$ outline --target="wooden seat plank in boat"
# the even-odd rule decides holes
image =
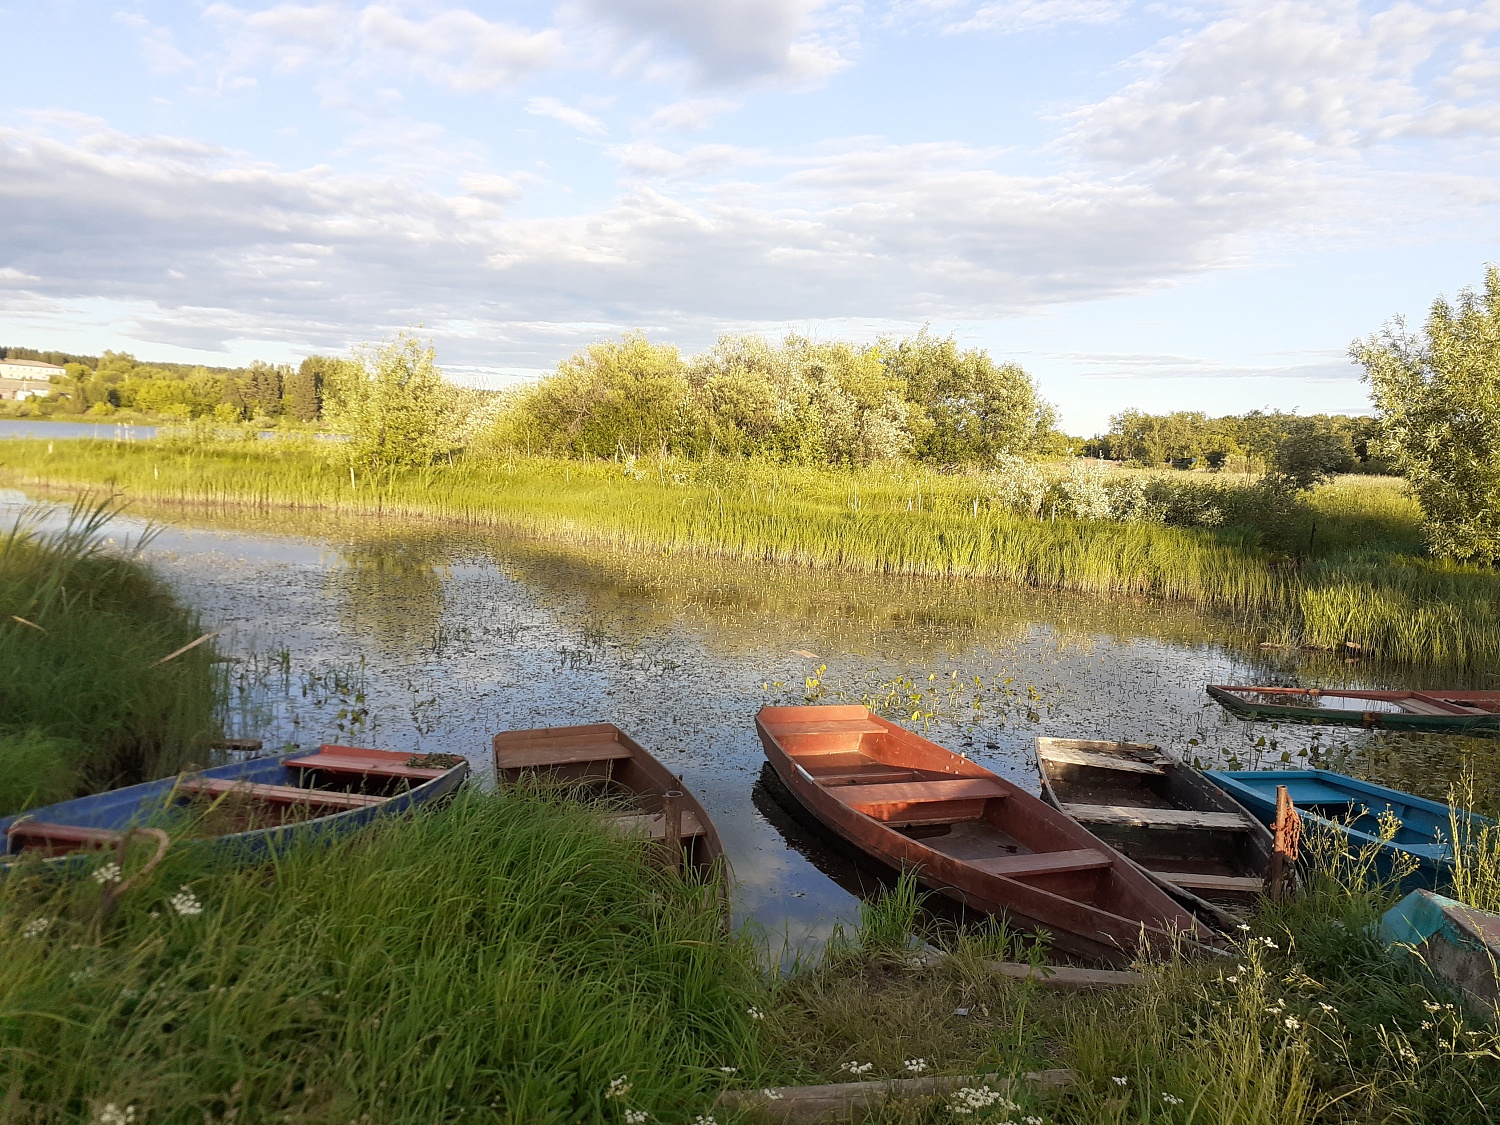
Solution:
[[[836,788],[838,798],[855,807],[872,805],[917,803],[972,799],[1004,798],[1009,794],[1004,787],[987,778],[943,778],[899,783],[844,786]]]
[[[305,804],[310,806],[345,809],[362,808],[383,803],[388,799],[381,796],[323,790],[284,785],[259,784],[224,778],[193,778],[177,785],[178,792],[216,796],[232,793],[273,804]]]
[[[313,754],[285,760],[284,764],[287,768],[302,770],[320,770],[332,773],[389,778],[428,780],[442,775],[446,770],[442,768],[412,767],[405,765],[412,755],[387,755],[355,748],[326,745]]]
[[[496,749],[497,762],[503,769],[537,769],[552,766],[574,765],[590,762],[626,759],[632,757],[630,748],[612,739],[591,738],[572,743],[556,743]]]
[[[1091,959],[1125,964],[1146,949],[1170,950],[1183,934],[1192,940],[1212,940],[1211,935],[1145,874],[1069,818],[983,766],[857,707],[763,707],[755,721],[767,758],[780,784],[829,830],[890,868],[911,871],[922,884],[971,909],[1001,914],[1023,929],[1048,932],[1055,947]],[[872,770],[912,770],[910,780],[872,780]],[[880,729],[861,733],[856,748],[847,729],[852,719]],[[844,731],[803,734],[825,720]]]
[[[835,733],[878,734],[884,733],[884,728],[866,718],[820,718],[789,722],[786,726],[786,733],[791,736],[812,734]]]
[[[808,771],[821,784],[829,786],[904,782],[918,780],[918,771],[905,767],[884,766],[867,758],[867,765],[829,769],[820,768]]]
[[[1108,868],[1114,860],[1098,849],[1087,848],[1048,852],[1016,854],[969,861],[971,865],[991,874],[1017,878],[1047,874],[1059,874]]]
[[[1257,823],[1246,814],[1241,813],[1116,805],[1065,803],[1061,807],[1063,811],[1083,823],[1107,825],[1218,830],[1223,831],[1252,831]]]
[[[1159,878],[1189,890],[1215,892],[1228,892],[1242,894],[1255,894],[1264,890],[1264,879],[1257,878],[1199,873],[1156,870],[1152,873]]]
[[[654,840],[665,839],[665,817],[659,812],[628,812],[606,816],[606,821],[616,829],[629,834],[649,835]],[[681,837],[686,838],[705,836],[707,829],[695,812],[685,810],[681,818]]]
[[[1162,764],[1142,761],[1121,755],[1111,755],[1074,746],[1063,745],[1049,747],[1047,754],[1049,760],[1062,763],[1147,775],[1163,775],[1167,768]]]

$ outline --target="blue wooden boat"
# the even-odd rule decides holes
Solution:
[[[1500,914],[1483,911],[1426,890],[1414,890],[1382,916],[1379,935],[1389,948],[1408,950],[1420,956],[1432,972],[1475,1002],[1480,1012],[1491,1012],[1500,1000]]]
[[[1417,863],[1416,871],[1401,881],[1403,890],[1435,889],[1451,877],[1453,829],[1448,805],[1326,770],[1208,771],[1204,774],[1264,823],[1271,824],[1275,819],[1277,786],[1286,786],[1305,824],[1345,834],[1353,851],[1377,845],[1376,869],[1382,878],[1391,878],[1397,856],[1405,855]],[[1379,837],[1379,818],[1388,811],[1402,822],[1393,840],[1383,843]],[[1478,828],[1495,822],[1458,809],[1457,821]]]
[[[215,835],[190,841],[246,862],[263,858],[305,835],[349,832],[385,815],[397,814],[452,794],[469,774],[469,763],[449,755],[421,755],[325,744],[313,753],[263,757],[57,803],[0,820],[5,847],[0,852],[0,872],[31,855],[62,868],[77,863],[84,853],[114,847],[128,828],[168,823],[185,806],[211,807],[218,814]]]

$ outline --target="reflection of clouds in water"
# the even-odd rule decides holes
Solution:
[[[678,559],[588,558],[462,531],[435,533],[430,527],[371,534],[369,526],[278,513],[270,517],[192,513],[210,528],[168,524],[147,553],[185,598],[201,608],[207,628],[228,628],[225,651],[254,658],[231,668],[252,687],[254,735],[311,744],[336,735],[340,697],[303,695],[299,673],[360,666],[372,719],[366,743],[464,753],[484,776],[490,772],[489,737],[499,729],[610,720],[630,731],[693,788],[717,822],[738,876],[737,917],[757,919],[772,940],[803,949],[857,918],[856,898],[833,880],[823,856],[799,852],[751,801],[763,760],[752,717],[761,704],[801,699],[803,680],[821,663],[829,690],[857,697],[900,675],[921,684],[929,673],[1014,677],[1022,700],[991,694],[976,723],[958,706],[935,716],[927,735],[1034,790],[1033,739],[1039,734],[1155,741],[1179,752],[1249,752],[1262,736],[1292,754],[1310,745],[1377,749],[1406,763],[1432,759],[1457,744],[1443,737],[1398,742],[1357,731],[1282,728],[1230,719],[1202,693],[1204,682],[1288,678],[1326,667],[1299,654],[1226,648],[1211,641],[1214,624],[1184,609],[1007,591],[994,585],[899,581]],[[284,648],[293,673],[282,679],[262,657]],[[1362,668],[1338,664],[1338,675],[1364,676]],[[132,535],[140,520],[123,520],[121,529]]]

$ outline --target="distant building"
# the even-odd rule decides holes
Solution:
[[[0,358],[0,399],[21,399],[48,395],[54,388],[50,381],[53,376],[65,375],[65,368],[35,360]]]

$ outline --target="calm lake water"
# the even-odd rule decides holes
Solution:
[[[273,514],[184,515],[155,513],[160,530],[144,554],[221,637],[237,687],[231,733],[264,738],[268,747],[336,741],[466,754],[482,776],[490,773],[489,738],[497,730],[607,720],[624,727],[683,777],[714,815],[737,874],[736,911],[799,946],[820,941],[835,923],[854,920],[862,875],[781,807],[759,781],[763,760],[752,716],[765,703],[862,700],[1035,791],[1032,741],[1039,735],[1150,741],[1216,763],[1323,762],[1437,796],[1463,767],[1477,770],[1485,787],[1500,780],[1499,741],[1248,723],[1230,718],[1202,692],[1205,683],[1247,681],[1355,686],[1425,681],[1324,655],[1262,650],[1253,640],[1189,610],[1137,602],[1045,595],[991,584],[873,578],[691,559],[604,554],[431,525],[374,525]],[[114,536],[125,543],[145,525],[137,518],[118,520]],[[0,493],[0,519],[21,510],[23,496]],[[1425,682],[1455,684],[1457,677],[1426,673]]]
[[[41,438],[57,440],[80,439],[120,440],[131,441],[155,438],[157,430],[156,426],[115,423],[62,422],[18,419],[0,419],[0,438]]]

